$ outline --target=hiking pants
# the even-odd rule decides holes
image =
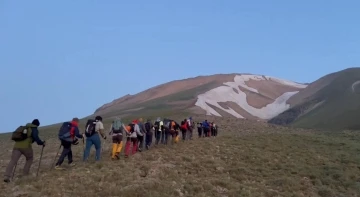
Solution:
[[[112,157],[113,159],[118,158],[119,158],[119,155],[122,149],[123,144],[122,141],[122,135],[113,135],[112,138],[113,145],[112,150]]]
[[[191,126],[187,132],[187,138],[191,140],[192,139],[193,129]]]
[[[164,131],[161,132],[161,142],[162,144],[166,144],[166,139],[168,132],[164,130]]]
[[[214,129],[214,134],[216,137],[218,132],[217,129]]]
[[[146,139],[145,137],[146,141],[145,139],[146,143],[146,146],[149,146],[150,147],[152,143],[153,133],[152,131],[148,131],[146,134]]]
[[[200,127],[196,128],[198,129],[198,136],[199,138],[202,137],[202,128]]]
[[[210,129],[208,128],[204,128],[204,137],[209,137],[209,135]]]
[[[66,156],[68,157],[68,162],[70,165],[73,161],[72,156],[72,152],[71,147],[72,143],[68,141],[62,140],[61,141],[61,145],[63,146],[63,150],[56,164],[56,165],[60,166],[63,162]]]
[[[86,138],[86,146],[85,148],[83,160],[86,161],[88,158],[90,154],[90,152],[92,145],[94,145],[96,150],[96,153],[95,160],[98,161],[100,160],[101,152],[101,144],[100,135],[97,133],[95,133],[95,134],[91,136]]]
[[[182,140],[185,141],[186,139],[186,134],[187,130],[185,129],[181,129],[182,135]]]
[[[23,168],[23,175],[28,175],[33,161],[33,149],[31,148],[14,148],[12,152],[11,159],[6,169],[5,174],[5,179],[10,179],[12,176],[13,171],[14,167],[17,165],[19,158],[20,160],[21,155],[24,155],[26,159],[26,162]]]
[[[213,127],[211,130],[211,136],[215,136],[215,129]]]
[[[156,145],[158,145],[160,141],[161,135],[162,132],[160,131],[156,131],[156,143],[155,141]]]
[[[137,138],[138,142],[138,149],[140,152],[143,147],[144,141],[144,136],[139,136],[138,134]]]
[[[139,140],[135,137],[127,137],[127,140],[125,148],[125,156],[129,156],[130,152],[131,145],[132,143],[132,154],[135,154],[137,150],[138,145],[137,142]]]

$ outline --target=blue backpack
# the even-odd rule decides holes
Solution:
[[[71,136],[70,129],[71,131],[71,123],[69,122],[64,122],[59,130],[58,136],[60,140],[71,141],[72,141]]]

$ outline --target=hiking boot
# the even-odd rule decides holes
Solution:
[[[6,183],[10,183],[10,179],[9,178],[5,178],[4,181]]]
[[[77,164],[73,163],[69,163],[69,166],[73,167],[74,166]]]
[[[55,165],[55,169],[58,170],[64,170],[64,168],[62,168],[62,167],[57,165],[56,167]]]

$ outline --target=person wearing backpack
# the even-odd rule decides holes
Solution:
[[[146,145],[146,148],[148,151],[152,143],[153,133],[154,128],[152,124],[150,119],[147,119],[147,121],[144,125],[146,133],[146,143],[145,141]]]
[[[12,138],[15,142],[12,152],[11,159],[6,168],[4,176],[4,182],[9,183],[13,173],[14,168],[17,164],[19,159],[20,159],[21,155],[25,155],[26,161],[23,170],[23,175],[29,175],[30,169],[33,162],[33,152],[32,145],[35,141],[39,145],[45,147],[45,141],[43,141],[39,138],[38,133],[39,133],[38,128],[40,125],[39,119],[33,119],[32,123],[28,123],[24,126],[19,127],[12,133]]]
[[[122,140],[123,136],[123,128],[124,126],[120,118],[118,116],[112,123],[111,130],[108,134],[112,136],[112,143],[113,141],[112,150],[112,159],[118,159],[121,157],[119,156],[122,149],[123,144]]]
[[[137,140],[137,133],[141,132],[140,131],[140,129],[138,125],[136,120],[134,120],[127,126],[126,127],[127,137],[127,141],[125,147],[125,158],[129,158],[128,157],[130,153],[131,143],[132,145],[132,154],[135,154],[137,151],[138,144]]]
[[[168,143],[168,139],[170,135],[170,126],[171,120],[167,118],[164,118],[163,123],[162,133],[161,138],[161,142],[162,144],[167,145]]]
[[[162,134],[163,124],[163,120],[162,122],[160,117],[158,117],[154,124],[155,134],[156,139],[155,144],[158,145],[160,141]]]
[[[208,121],[206,120],[202,123],[204,131],[205,135],[204,133],[205,137],[210,137],[210,125]]]
[[[106,139],[106,135],[104,133],[104,127],[102,121],[102,117],[100,116],[96,116],[95,120],[88,120],[88,122],[86,126],[85,134],[86,138],[86,142],[84,154],[83,161],[87,161],[88,158],[90,154],[90,152],[92,145],[94,145],[96,150],[96,153],[95,160],[98,161],[100,160],[101,152],[101,141],[100,136],[104,139]]]
[[[140,153],[145,145],[144,140],[146,133],[145,128],[143,123],[143,119],[141,117],[138,121],[138,124],[140,132],[138,133],[137,134],[138,142],[139,148],[138,146],[138,150]]]
[[[186,134],[188,130],[188,123],[186,119],[184,119],[181,123],[180,129],[182,133],[182,140],[185,141],[186,139]]]
[[[197,122],[198,136],[200,139],[202,136],[203,131],[201,130],[203,130],[202,125],[202,123],[201,122]]]
[[[61,165],[63,162],[66,156],[68,157],[68,163],[70,166],[74,166],[71,147],[72,144],[77,145],[78,143],[78,139],[76,138],[83,138],[84,136],[83,135],[85,134],[80,134],[78,126],[79,120],[78,118],[73,118],[71,122],[64,122],[59,131],[58,137],[61,142],[61,146],[63,146],[63,150],[56,164],[55,165],[55,169],[60,170],[62,170]]]

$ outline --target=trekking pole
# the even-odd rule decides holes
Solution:
[[[13,180],[15,175],[16,170],[18,163],[19,162],[17,162],[14,167],[12,177],[11,179]]]
[[[37,178],[38,176],[39,171],[42,158],[44,147],[43,145],[41,152],[40,159],[39,158],[39,163],[36,176]]]
[[[51,170],[53,166],[54,166],[55,162],[60,150],[62,145],[60,144],[59,148],[56,155],[55,156],[54,160],[51,166],[50,167]]]

